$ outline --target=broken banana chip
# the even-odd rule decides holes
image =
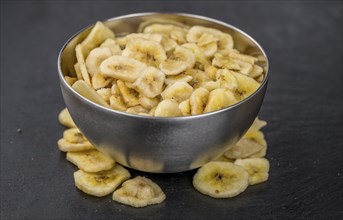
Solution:
[[[107,155],[97,150],[87,150],[89,151],[73,152],[68,152],[66,156],[67,160],[74,164],[75,165],[80,169],[86,172],[98,172],[111,169],[115,164],[115,161]]]
[[[246,159],[238,159],[233,163],[240,166],[244,168],[243,169],[247,171],[249,175],[249,185],[253,185],[267,181],[269,176],[269,170],[270,166],[268,160],[264,158],[250,158]]]
[[[149,179],[144,177],[139,176],[135,178],[128,180],[123,183],[121,188],[117,189],[113,194],[113,200],[119,203],[135,207],[144,207],[150,205],[157,204],[163,202],[166,198],[166,196],[160,187]]]
[[[89,100],[106,107],[110,107],[109,106],[105,100],[89,85],[82,80],[78,80],[73,84],[72,88],[81,95]]]
[[[107,195],[111,193],[124,181],[130,178],[130,173],[124,168],[120,164],[116,164],[112,169],[95,173],[91,173],[80,170],[74,172],[74,176],[75,186],[80,190],[90,195],[101,197]]]
[[[71,117],[69,112],[67,108],[65,108],[59,113],[58,118],[59,122],[66,127],[73,128],[77,127],[76,126],[72,118]]]
[[[203,194],[216,198],[228,198],[236,196],[241,193],[246,189],[248,185],[249,175],[242,167],[229,162],[214,161],[206,164],[198,169],[197,173],[193,176],[193,185],[197,190]]]

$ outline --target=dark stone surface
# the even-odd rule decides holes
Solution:
[[[1,1],[1,219],[102,219],[106,218],[121,219],[253,219],[343,219],[343,80],[342,1],[289,2],[285,1],[274,3],[270,1],[259,2],[191,1],[164,2],[158,1],[102,1],[98,3],[59,1],[46,2],[40,1]],[[58,151],[56,144],[64,129],[57,121],[57,115],[64,105],[59,87],[56,65],[57,55],[63,43],[76,31],[97,20],[125,14],[146,11],[176,11],[194,13],[219,19],[237,26],[251,35],[264,47],[270,59],[271,76],[266,98],[259,116],[269,122],[264,131],[269,144],[268,157],[271,163],[270,181],[250,187],[242,194],[232,199],[213,199],[203,195],[194,190],[191,182],[194,171],[169,175],[153,175],[132,171],[132,175],[146,175],[158,183],[167,195],[167,200],[162,204],[141,209],[136,209],[115,203],[110,196],[95,198],[78,191],[74,186],[72,173],[77,169],[65,160],[65,154]],[[19,127],[22,133],[16,132]]]

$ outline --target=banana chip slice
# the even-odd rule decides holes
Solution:
[[[72,83],[75,83],[78,79],[76,77],[72,77],[66,76],[64,77],[67,83],[71,86],[74,84]]]
[[[260,84],[255,80],[254,79],[242,74],[231,71],[231,72],[235,77],[237,81],[238,86],[237,87],[236,92],[235,94],[238,99],[241,100],[246,98],[252,94],[259,88]]]
[[[269,171],[270,165],[268,160],[264,158],[250,158],[246,159],[238,159],[233,163],[240,166],[244,168],[243,169],[247,171],[249,175],[249,185],[254,185],[263,182],[267,181],[269,176]]]
[[[190,101],[191,111],[192,115],[202,114],[203,113],[207,103],[210,92],[206,89],[202,88],[199,88],[195,90],[194,91],[190,97]]]
[[[127,107],[125,103],[122,95],[116,83],[114,83],[111,88],[111,90],[112,96],[109,98],[110,106],[113,109],[121,111],[126,111]]]
[[[102,89],[98,89],[96,92],[108,103],[109,103],[109,100],[112,94],[111,89],[109,88],[100,88]]]
[[[140,95],[138,100],[140,105],[141,105],[145,108],[150,110],[155,107],[157,106],[160,101],[157,97],[153,98],[149,98],[145,96],[141,95]]]
[[[92,76],[98,72],[99,71],[99,67],[102,62],[103,61],[108,58],[112,56],[112,53],[110,49],[106,47],[98,47],[100,48],[96,48],[91,51],[86,59],[85,63],[89,74]]]
[[[192,69],[195,63],[195,56],[192,51],[188,49],[181,46],[177,46],[170,57],[166,60],[162,62],[159,66],[163,72],[167,75],[176,75],[186,70],[187,69]]]
[[[144,207],[150,205],[157,204],[163,202],[166,198],[166,196],[160,187],[149,179],[144,177],[138,176],[139,177],[125,181],[122,185],[122,187],[117,190],[113,193],[113,200],[120,203],[131,206],[136,207]]]
[[[120,47],[116,42],[114,39],[109,38],[105,40],[100,46],[100,48],[106,48],[110,49],[112,55],[121,55],[122,53],[122,51]]]
[[[58,146],[61,151],[66,152],[72,152],[90,150],[95,149],[95,148],[83,135],[78,128],[71,128],[64,131],[62,139],[58,140]]]
[[[180,110],[176,101],[170,99],[166,99],[166,100],[161,101],[153,112],[154,116],[163,117],[171,117],[182,116],[182,112]]]
[[[247,188],[248,184],[249,176],[247,172],[241,167],[232,163],[228,162],[213,161],[206,164],[199,169],[193,178],[193,185],[197,190],[203,194],[216,198],[228,198],[236,196],[241,193]]]
[[[148,40],[141,38],[135,38],[128,42],[125,49],[122,54],[123,56],[132,58],[137,60],[150,66],[159,67],[160,63],[167,59],[167,57],[162,45],[157,42],[152,40]]]
[[[190,99],[187,99],[183,101],[179,104],[179,108],[181,111],[183,116],[188,116],[192,114],[191,112],[191,108]]]
[[[162,34],[172,39],[178,43],[178,44],[182,44],[187,42],[186,37],[187,33],[187,29],[183,27],[178,26],[171,24],[152,24],[150,25],[145,27],[143,30],[144,33],[157,33]]]
[[[129,82],[133,82],[140,76],[142,71],[146,68],[146,65],[134,59],[128,57],[122,56],[112,56],[104,60],[100,65],[100,72],[105,76]]]
[[[74,176],[75,186],[80,190],[90,195],[101,197],[107,195],[111,193],[124,181],[130,178],[130,173],[124,168],[120,164],[116,164],[112,169],[95,173],[91,173],[80,170],[74,172]]]
[[[163,72],[156,68],[152,67],[148,67],[143,70],[143,71],[139,78],[133,83],[134,88],[138,91],[145,96],[149,98],[153,98],[159,95],[162,91],[165,78],[165,76]]]
[[[73,84],[72,88],[81,95],[90,100],[96,103],[106,107],[110,107],[109,106],[105,100],[89,85],[84,81],[82,80],[78,80]]]
[[[193,89],[188,83],[184,82],[176,82],[164,90],[161,94],[162,98],[165,99],[172,99],[180,103],[181,102],[189,98],[191,95],[193,91]]]
[[[193,78],[192,76],[184,74],[181,74],[177,75],[171,75],[166,77],[165,80],[165,84],[168,86],[173,84],[177,82],[187,82],[187,83],[191,81]]]
[[[66,127],[72,128],[76,127],[76,126],[70,115],[70,114],[67,108],[65,108],[59,113],[58,118],[59,122]]]
[[[115,36],[113,32],[101,22],[97,22],[88,35],[82,42],[81,44],[82,46],[82,53],[84,57],[87,57],[90,51],[95,48],[97,47],[107,39],[110,38],[114,38]]]
[[[86,83],[90,85],[90,83],[91,85],[90,78],[85,62],[85,57],[83,53],[83,48],[81,44],[79,44],[75,47],[76,57],[79,64],[75,69],[77,73],[77,75],[79,75],[78,70],[81,74],[82,79],[86,82]]]
[[[96,150],[87,150],[89,151],[73,152],[68,152],[66,157],[68,161],[69,161],[75,165],[80,169],[86,172],[98,172],[111,169],[115,164],[115,161],[107,155]]]
[[[136,106],[132,107],[131,107],[126,110],[127,113],[135,114],[146,113],[147,115],[148,111],[148,110],[143,107],[139,105]]]
[[[125,101],[126,106],[131,107],[135,106],[139,104],[138,97],[138,92],[133,89],[128,88],[124,82],[120,80],[117,80],[117,86],[122,96],[124,103]]]
[[[208,99],[208,101],[204,110],[204,113],[215,111],[229,106],[237,102],[237,100],[234,95],[233,93],[228,90],[222,89],[224,88],[218,88],[220,89],[216,89],[210,92]]]
[[[97,90],[101,88],[107,87],[112,81],[112,79],[110,78],[106,78],[99,72],[98,72],[94,74],[91,80],[92,87]]]
[[[216,78],[219,83],[221,87],[226,88],[232,91],[234,91],[237,89],[238,85],[238,83],[235,76],[232,74],[230,70],[224,69],[220,69],[216,71]]]

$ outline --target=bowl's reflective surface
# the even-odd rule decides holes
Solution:
[[[76,61],[74,49],[77,43],[81,42],[87,34],[91,27],[86,28],[71,38],[62,49],[58,61],[61,89],[66,104],[76,124],[86,137],[102,151],[109,153],[115,160],[124,165],[135,169],[149,172],[164,173],[179,172],[196,168],[218,157],[228,148],[238,141],[250,126],[257,115],[263,100],[267,85],[268,77],[268,61],[265,54],[259,45],[250,37],[236,28],[222,22],[207,18],[193,15],[183,14],[142,13],[119,17],[108,20],[104,23],[118,35],[135,32],[141,22],[151,19],[160,18],[165,18],[179,21],[189,25],[201,25],[216,28],[231,34],[235,43],[235,48],[244,53],[264,57],[266,61],[261,63],[265,70],[266,77],[259,89],[251,96],[233,106],[215,112],[194,116],[171,118],[156,118],[129,114],[105,108],[89,101],[75,92],[64,80],[63,75],[74,74],[74,65]]]

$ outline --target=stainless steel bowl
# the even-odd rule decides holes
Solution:
[[[268,76],[268,61],[265,53],[258,43],[245,33],[235,27],[220,21],[205,17],[189,14],[139,13],[113,18],[103,22],[118,35],[127,33],[136,32],[140,23],[150,19],[163,18],[182,22],[188,25],[201,25],[219,29],[232,35],[237,49],[244,53],[262,57],[261,64],[264,68],[266,76],[258,90],[248,98],[232,106],[214,112],[193,116],[164,118],[135,115],[105,108],[83,97],[73,90],[66,82],[63,76],[73,74],[76,61],[74,49],[76,44],[82,41],[89,32],[93,25],[82,30],[70,38],[63,47],[58,58],[58,68],[62,93],[67,107],[76,124],[88,139],[100,150],[109,154],[118,162],[126,166],[142,171],[160,173],[170,173],[190,170],[198,167],[218,157],[226,150],[237,142],[250,126],[259,112],[267,88]]]

